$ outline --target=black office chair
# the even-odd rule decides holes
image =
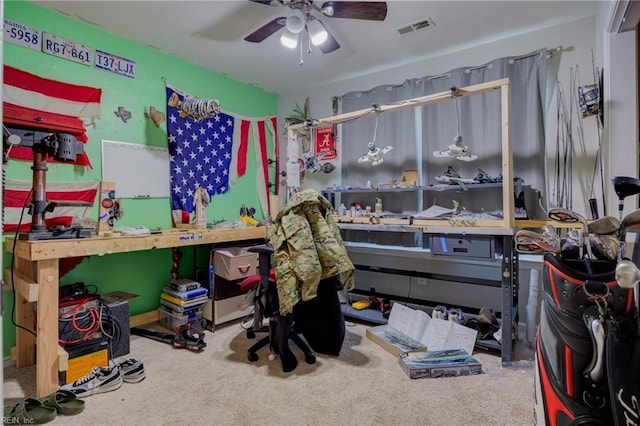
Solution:
[[[254,308],[254,318],[253,323],[247,330],[246,334],[249,339],[255,338],[257,332],[267,332],[268,334],[248,349],[247,354],[249,362],[256,362],[259,358],[257,352],[262,348],[268,345],[270,349],[270,358],[276,354],[280,355],[283,371],[289,372],[296,368],[297,360],[288,347],[288,339],[292,340],[303,352],[307,363],[314,364],[317,359],[307,344],[295,331],[291,323],[294,319],[293,314],[283,317],[279,315],[279,307],[275,273],[271,268],[271,259],[274,249],[267,245],[248,247],[248,251],[259,253],[258,274],[243,280],[239,285],[243,290],[253,292]],[[278,327],[287,327],[290,331],[286,340],[277,333]],[[269,326],[262,326],[264,318],[269,318]]]

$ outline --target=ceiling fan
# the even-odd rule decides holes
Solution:
[[[284,29],[281,39],[282,44],[293,49],[297,46],[301,33],[306,30],[309,36],[310,42],[317,46],[324,54],[332,52],[341,47],[335,39],[320,20],[311,12],[316,12],[324,17],[380,21],[384,21],[387,14],[387,3],[379,1],[328,1],[320,3],[312,0],[250,0],[250,1],[273,7],[279,7],[288,6],[291,10],[287,16],[278,17],[259,28],[244,38],[248,42],[259,43],[280,30]]]

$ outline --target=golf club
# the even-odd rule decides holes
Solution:
[[[624,217],[621,221],[619,233],[619,237],[621,248],[619,258],[621,260],[625,257],[626,251],[626,234],[629,232],[640,232],[640,209],[637,209]]]
[[[620,222],[622,218],[624,207],[624,199],[629,196],[635,195],[640,193],[640,180],[632,177],[621,176],[617,176],[612,178],[614,190],[619,199],[618,209]]]
[[[618,262],[615,269],[615,277],[619,286],[625,288],[632,288],[634,291],[634,295],[636,312],[640,312],[640,303],[637,284],[640,280],[640,269],[631,261],[627,259],[623,259]]]
[[[549,210],[548,215],[549,218],[556,221],[568,223],[581,223],[582,227],[579,237],[579,255],[582,259],[585,244],[583,244],[589,233],[588,226],[585,218],[579,214],[571,210],[557,207]],[[592,254],[590,244],[586,244],[587,248],[588,257],[592,259]]]

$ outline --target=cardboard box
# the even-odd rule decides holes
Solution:
[[[87,342],[83,344],[74,345],[73,347],[65,348],[69,355],[67,370],[62,373],[63,383],[70,383],[84,376],[90,372],[93,367],[104,366],[109,366],[108,343],[104,338],[96,342]]]
[[[209,300],[204,303],[202,317],[208,320],[212,325],[216,325],[235,320],[249,315],[252,313],[253,305],[247,303],[246,294],[241,295],[221,300]]]
[[[399,361],[405,373],[410,379],[447,377],[473,375],[482,373],[482,365],[477,359],[470,355],[466,351],[459,349],[453,350],[429,351],[406,353],[400,354]]]
[[[402,353],[408,353],[418,351],[427,351],[427,347],[420,342],[415,340],[396,330],[386,325],[381,325],[368,328],[366,331],[366,337],[393,355],[398,356]]]
[[[403,173],[400,182],[401,185],[409,187],[418,185],[418,171],[414,169],[406,169],[408,170],[403,170]]]
[[[213,262],[215,274],[228,280],[236,280],[245,278],[256,274],[258,259],[258,253],[252,253],[241,247],[229,247],[227,248],[215,250],[213,254]]]

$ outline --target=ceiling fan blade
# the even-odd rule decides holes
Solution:
[[[256,30],[252,33],[245,37],[244,40],[255,43],[259,43],[263,41],[270,36],[282,28],[287,19],[283,17],[278,17],[269,22]]]
[[[328,32],[328,37],[326,41],[317,47],[325,54],[332,52],[340,48],[339,44],[330,32],[326,31]]]
[[[324,3],[323,3],[320,9],[326,16],[338,18],[359,19],[363,20],[384,21],[387,14],[387,2],[361,1],[329,1]]]
[[[282,4],[280,1],[276,0],[250,0],[250,1],[261,4],[269,6],[281,6]]]

